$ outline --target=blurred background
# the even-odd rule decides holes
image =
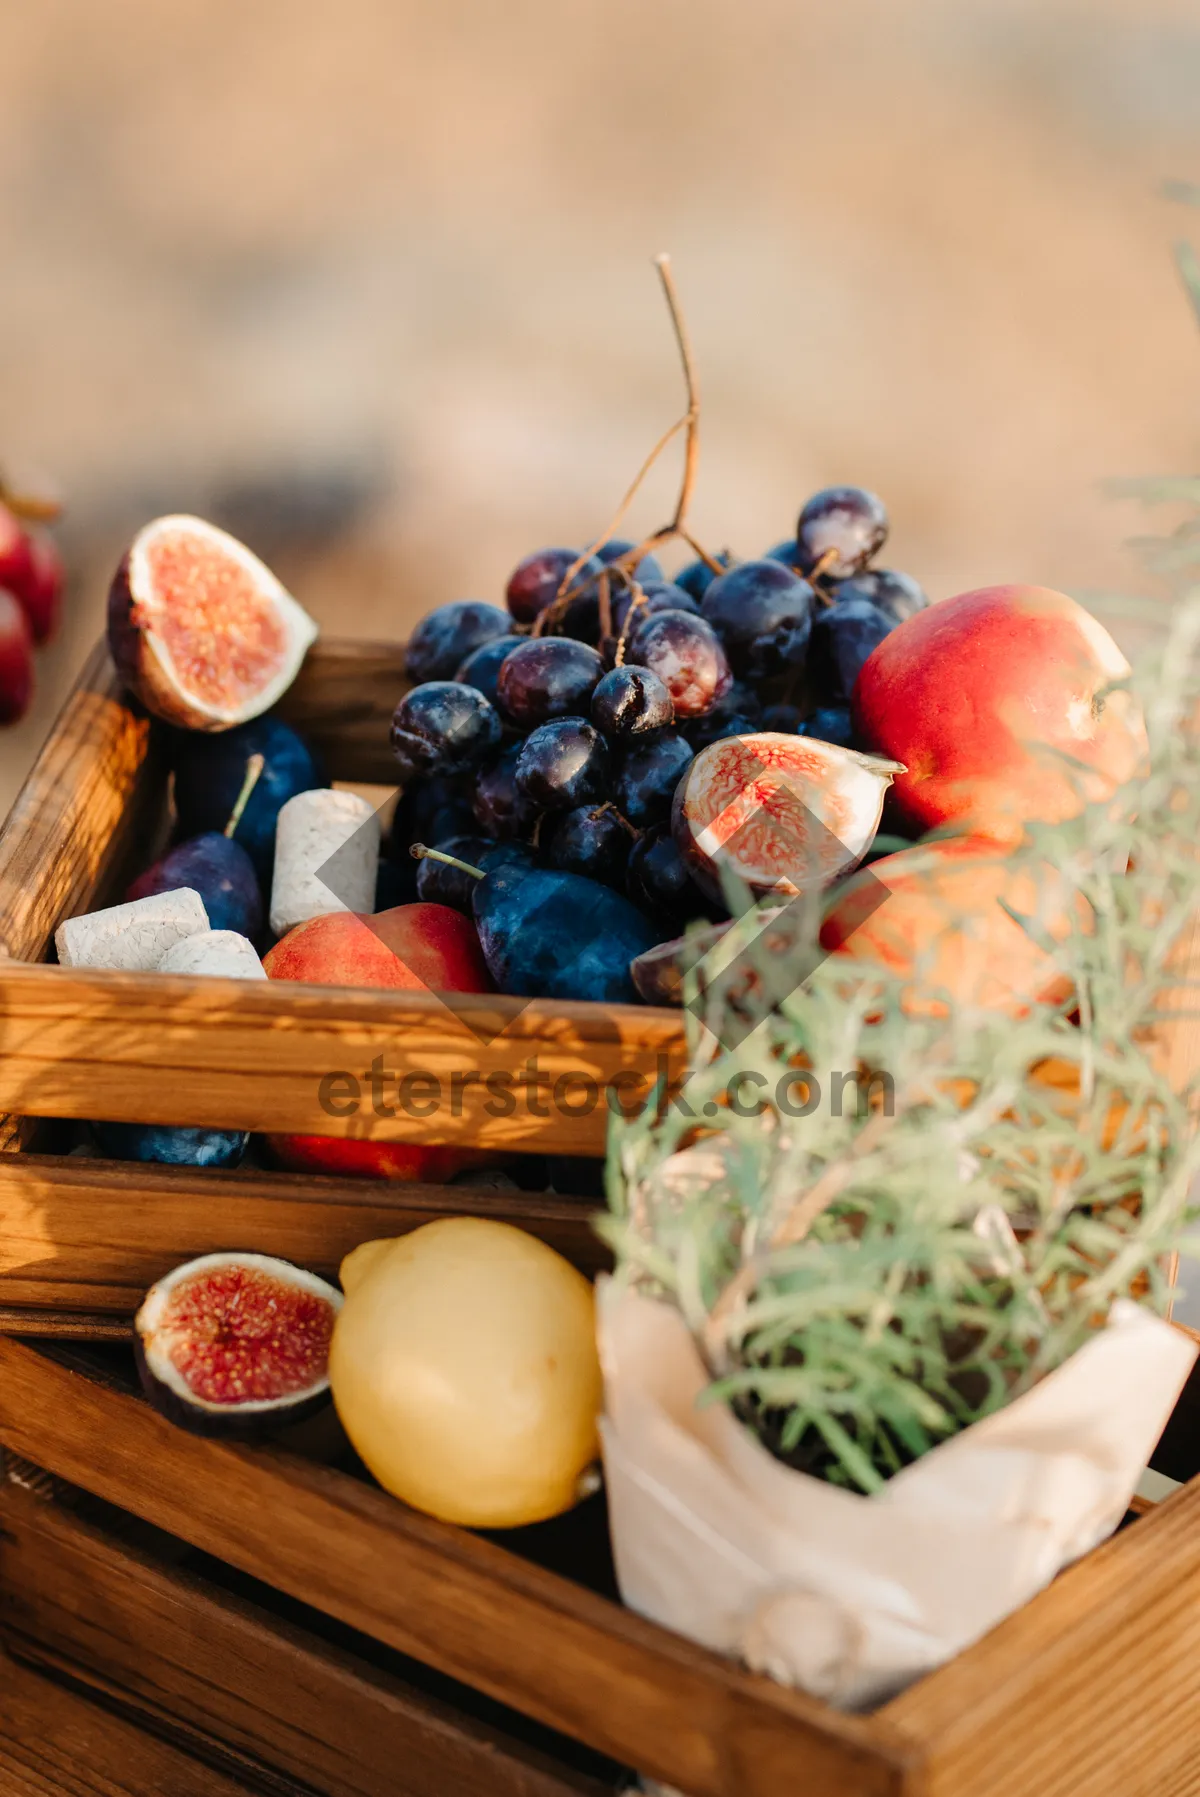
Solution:
[[[51,471],[70,499],[62,536],[74,578],[65,629],[40,662],[35,712],[0,738],[0,811],[9,801],[100,621],[106,584],[127,537],[154,512],[186,508],[227,524],[269,560],[325,626],[343,633],[399,637],[422,610],[452,596],[499,597],[512,563],[541,542],[579,543],[602,528],[647,449],[681,407],[681,379],[651,257],[669,248],[695,340],[705,411],[693,527],[707,545],[752,554],[790,532],[799,502],[818,485],[854,480],[881,492],[895,520],[887,562],[914,572],[935,596],[1003,579],[1035,580],[1076,594],[1132,593],[1117,631],[1131,648],[1153,631],[1163,603],[1125,541],[1160,520],[1100,492],[1105,477],[1193,471],[1200,434],[1200,338],[1171,261],[1171,243],[1200,219],[1160,197],[1164,177],[1200,178],[1200,17],[1190,0],[507,0],[44,0],[7,10],[0,73],[0,448],[13,465]],[[651,529],[667,511],[677,475],[670,463],[647,486],[630,523]]]

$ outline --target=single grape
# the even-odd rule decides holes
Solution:
[[[758,728],[765,732],[780,733],[797,733],[801,731],[803,714],[799,706],[785,702],[777,702],[763,708]]]
[[[817,708],[800,726],[798,733],[847,748],[857,747],[852,726],[849,706],[830,706]]]
[[[724,649],[707,620],[676,609],[651,614],[631,632],[625,661],[650,668],[669,689],[677,718],[699,717],[710,710],[727,692],[733,678]]]
[[[674,707],[670,692],[661,679],[647,667],[621,666],[605,674],[592,694],[591,721],[608,736],[620,739],[646,736],[669,726],[674,720]]]
[[[416,893],[421,902],[442,904],[472,916],[472,891],[476,883],[475,877],[462,869],[432,858],[423,858],[416,862]],[[468,865],[482,866],[482,857],[497,845],[476,834],[457,834],[443,840],[431,840],[427,846],[436,848]]]
[[[668,819],[676,786],[693,758],[694,750],[682,735],[670,730],[644,744],[637,744],[625,752],[616,780],[615,801],[620,813],[638,829]]]
[[[801,511],[797,526],[798,566],[810,576],[819,564],[822,579],[841,580],[862,571],[879,551],[888,535],[888,517],[882,502],[875,494],[853,485],[825,488],[808,500]]]
[[[520,748],[515,771],[516,789],[537,809],[564,810],[599,801],[611,787],[611,767],[609,749],[594,726],[578,716],[554,719],[534,729]]]
[[[411,782],[400,794],[385,845],[385,853],[398,861],[408,861],[410,845],[415,842],[438,844],[448,837],[473,831],[474,819],[462,776],[439,774]]]
[[[549,817],[540,832],[540,842],[549,865],[562,871],[582,875],[618,889],[623,889],[627,862],[635,837],[629,826],[611,805],[586,805]]]
[[[626,880],[626,893],[639,908],[679,929],[693,918],[708,915],[710,908],[691,879],[668,823],[661,823],[646,832],[634,845],[629,856]]]
[[[479,600],[462,600],[441,605],[426,615],[415,628],[405,650],[406,671],[414,684],[452,679],[465,658],[482,645],[511,631],[511,618],[498,607]]]
[[[766,551],[763,559],[768,559],[780,562],[794,570],[798,569],[799,546],[795,536],[778,543]]]
[[[524,744],[520,742],[511,745],[499,757],[480,772],[474,783],[472,805],[475,822],[490,837],[502,841],[527,837],[532,830],[538,816],[538,810],[516,786],[515,777],[517,762]]]
[[[657,557],[648,551],[637,564],[633,571],[635,579],[644,585],[650,581],[663,582],[666,578]],[[597,557],[605,565],[610,565],[637,548],[636,543],[622,539],[612,539],[595,552]]]
[[[675,575],[674,582],[698,602],[702,599],[708,587],[717,575],[702,557],[687,564]],[[727,570],[735,566],[735,559],[729,551],[723,551],[713,558],[720,566],[721,570]]]
[[[901,622],[930,605],[929,597],[914,578],[902,572],[880,569],[869,569],[858,575],[835,584],[830,593],[835,604],[849,597],[864,597],[896,622]]]
[[[683,733],[694,752],[698,753],[713,742],[734,736],[747,736],[756,734],[763,726],[753,718],[745,714],[724,714],[717,716],[707,715],[683,724]]]
[[[506,596],[509,613],[520,623],[529,624],[556,599],[564,578],[578,559],[578,551],[562,548],[545,548],[532,553],[520,562],[509,579]],[[584,564],[574,582],[573,588],[601,570],[602,564],[594,555]]]
[[[693,598],[671,583],[651,583],[638,596],[628,591],[618,594],[612,605],[613,634],[601,640],[599,647],[607,667],[615,665],[617,642],[624,633],[627,646],[634,629],[649,615],[666,610],[678,610],[700,616],[700,606]]]
[[[815,611],[815,593],[809,584],[779,562],[767,559],[744,563],[711,583],[702,602],[702,614],[721,640],[734,672],[743,677],[755,681],[801,669],[804,665]]]
[[[848,704],[861,668],[875,647],[896,627],[896,622],[864,597],[848,597],[822,610],[813,625],[810,664],[816,689],[825,705],[837,706]]]
[[[498,706],[505,716],[521,728],[530,729],[555,717],[586,714],[594,690],[604,671],[602,659],[594,648],[566,637],[529,638],[512,650],[500,668],[497,683]]]
[[[464,773],[482,764],[500,743],[502,728],[499,713],[478,690],[452,681],[430,681],[414,688],[399,701],[391,726],[391,746],[405,778],[421,773]]]
[[[494,705],[497,701],[497,679],[500,667],[510,651],[528,639],[519,635],[505,634],[495,638],[471,652],[460,665],[453,676],[455,680],[478,690]]]

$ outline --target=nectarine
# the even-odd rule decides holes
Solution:
[[[1039,587],[1000,586],[969,592],[933,605],[902,622],[876,647],[861,670],[853,695],[854,725],[863,745],[906,764],[889,794],[891,816],[903,827],[919,832],[950,824],[1003,841],[1018,840],[1030,821],[1058,822],[1077,813],[1085,802],[1102,800],[1136,774],[1146,753],[1145,725],[1130,692],[1112,686],[1130,674],[1129,664],[1105,628],[1070,597]]]
[[[262,962],[270,978],[329,985],[466,993],[492,990],[473,922],[447,906],[416,902],[366,917],[350,912],[330,913],[297,925],[269,951]],[[386,1179],[443,1181],[486,1158],[478,1152],[439,1145],[307,1135],[273,1135],[268,1142],[280,1164],[294,1171]]]
[[[1058,1003],[1070,996],[1070,983],[1054,959],[1004,908],[1034,919],[1053,941],[1064,941],[1076,917],[1080,928],[1088,926],[1088,911],[1080,895],[1072,895],[1066,879],[1047,864],[1036,871],[1014,866],[1003,848],[984,838],[958,837],[917,845],[878,860],[849,879],[832,895],[821,930],[821,944],[829,951],[913,980],[907,1001],[914,1013],[945,1014],[947,1003],[1023,1016],[1037,1002]],[[883,883],[889,894],[881,903],[876,882]]]

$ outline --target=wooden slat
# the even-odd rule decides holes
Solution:
[[[495,1192],[464,1186],[405,1185],[250,1171],[121,1164],[83,1158],[27,1155],[0,1159],[0,1329],[7,1309],[19,1320],[24,1306],[39,1311],[130,1317],[153,1280],[194,1255],[240,1247],[281,1257],[333,1278],[343,1257],[363,1241],[405,1233],[441,1215],[470,1215],[512,1222],[538,1236],[591,1276],[611,1261],[592,1225],[593,1203],[519,1191]]]
[[[136,1797],[244,1797],[248,1786],[204,1765],[13,1660],[0,1650],[0,1791],[10,1797]]]
[[[703,1797],[840,1797],[904,1793],[914,1765],[903,1736],[887,1724],[839,1714],[805,1695],[779,1688],[474,1535],[418,1515],[370,1487],[271,1449],[253,1451],[196,1438],[172,1427],[145,1404],[18,1342],[0,1340],[0,1440],[14,1451],[274,1586],[623,1763]]]
[[[60,921],[91,904],[111,868],[141,836],[149,837],[156,798],[143,774],[151,748],[151,725],[125,703],[105,647],[101,643],[93,652],[66,701],[42,751],[0,831],[0,951],[17,960],[41,960]]]
[[[182,1716],[192,1729],[334,1797],[569,1797],[598,1797],[607,1786],[553,1762],[546,1755],[391,1678],[274,1616],[216,1589],[205,1580],[174,1570],[51,1503],[9,1485],[0,1496],[0,1621],[23,1659],[35,1658],[144,1713],[148,1721],[163,1727]]]
[[[1061,1575],[1049,1588],[968,1651],[894,1700],[880,1714],[928,1747],[926,1797],[1155,1797],[1163,1790],[1200,1791],[1196,1719],[1200,1714],[1200,1485],[1197,1480]],[[1170,1783],[1189,1771],[1194,1782]]]
[[[431,994],[32,967],[0,960],[0,1109],[38,1116],[126,1120],[475,1145],[512,1151],[596,1154],[604,1152],[611,1082],[628,1108],[645,1098],[661,1073],[682,1074],[686,1048],[680,1012],[647,1008],[492,998],[444,1000]],[[341,1115],[320,1101],[326,1077],[342,1071],[360,1082],[353,1115]],[[386,1076],[380,1111],[373,1105],[370,1067],[379,1056]],[[401,1076],[438,1081],[406,1088],[407,1114],[396,1084]],[[332,1087],[333,1106],[344,1108],[345,1086]]]
[[[398,700],[409,685],[404,669],[404,648],[400,643],[321,638],[310,650],[295,682],[278,706],[279,712],[324,754],[331,777],[341,780],[396,786],[397,766],[389,744],[390,723]]]

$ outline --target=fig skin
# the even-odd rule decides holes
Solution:
[[[149,1368],[141,1340],[134,1330],[134,1353],[139,1378],[144,1394],[155,1410],[166,1420],[192,1434],[206,1438],[260,1445],[278,1438],[281,1432],[323,1411],[332,1401],[328,1384],[307,1396],[268,1412],[239,1410],[235,1405],[220,1413],[198,1409],[158,1379]]]
[[[119,675],[128,689],[152,715],[186,730],[218,731],[226,727],[216,719],[198,719],[195,712],[165,675],[157,659],[145,652],[142,632],[133,622],[135,604],[129,577],[131,554],[126,551],[113,579],[107,605],[107,629],[110,652]]]

